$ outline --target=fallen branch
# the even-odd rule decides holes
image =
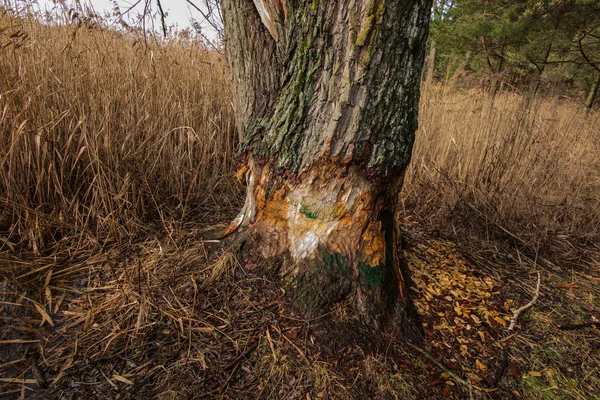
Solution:
[[[510,332],[514,331],[519,316],[525,311],[533,306],[536,302],[539,296],[541,281],[541,276],[538,271],[538,278],[536,290],[534,296],[531,301],[522,307],[517,310],[514,314],[511,320],[508,330]],[[501,379],[504,375],[508,367],[509,359],[509,352],[508,347],[503,349],[503,358],[499,369],[495,377],[490,386],[491,388],[495,388],[499,383]],[[502,340],[504,341],[513,336],[513,334]]]
[[[499,369],[496,374],[494,379],[490,386],[492,388],[493,388],[497,387],[500,381],[500,380],[504,375],[508,367],[509,359],[509,355],[508,348],[504,348],[503,353],[503,357],[501,365]]]
[[[562,325],[558,326],[559,331],[560,330],[575,330],[590,327],[600,328],[600,321],[593,321],[595,322],[591,322],[579,324],[574,324]]]
[[[530,308],[536,303],[539,296],[540,290],[541,280],[541,276],[539,272],[538,273],[538,278],[537,285],[534,297],[533,298],[530,302],[525,305],[517,310],[514,314],[508,329],[509,332],[514,330],[515,329],[518,318],[523,312]]]

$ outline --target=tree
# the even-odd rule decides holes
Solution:
[[[430,38],[429,43],[429,53],[426,58],[427,70],[425,80],[427,84],[432,83],[435,72],[435,64],[437,49],[436,41],[432,38]],[[446,0],[434,0],[433,4],[432,17],[436,23],[441,20],[444,14],[444,10],[446,6]]]
[[[593,32],[598,29],[600,18],[600,0],[518,0],[497,0],[493,1],[457,0],[447,4],[442,18],[436,19],[432,25],[432,40],[436,40],[438,60],[447,62],[472,53],[469,69],[480,74],[487,73],[491,93],[496,92],[498,80],[509,79],[511,84],[526,89],[528,101],[535,96],[545,75],[551,75],[568,84],[572,82],[590,89],[587,93],[594,94],[596,75],[592,64],[581,57],[578,39],[585,37],[584,46],[590,54],[595,54],[596,38]]]
[[[247,232],[254,239],[263,257],[270,258],[288,254],[280,269],[286,289],[296,305],[309,314],[319,314],[336,302],[349,300],[362,320],[374,327],[382,327],[386,321],[397,321],[406,314],[409,300],[401,267],[400,235],[397,223],[399,194],[405,169],[410,160],[417,123],[420,81],[432,0],[398,1],[372,0],[344,1],[315,0],[310,2],[286,0],[222,0],[227,55],[232,75],[237,123],[241,137],[240,154],[245,166],[239,171],[247,177],[247,195],[243,209],[225,234]]]

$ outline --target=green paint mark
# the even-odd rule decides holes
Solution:
[[[338,252],[333,254],[325,252],[321,252],[322,256],[323,264],[327,270],[332,271],[340,271],[346,273],[348,270],[346,259],[342,254]]]
[[[381,265],[373,266],[366,264],[359,264],[359,273],[360,271],[359,279],[362,286],[369,290],[371,290],[380,285],[383,280],[384,271],[384,267]]]
[[[304,206],[303,205],[300,209],[300,213],[306,216],[307,218],[312,219],[318,219],[318,215],[314,212],[313,212]]]

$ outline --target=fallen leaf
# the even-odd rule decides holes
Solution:
[[[508,375],[512,377],[517,380],[519,380],[520,376],[520,373],[517,365],[513,363],[509,363],[509,370]]]
[[[286,332],[285,335],[287,338],[293,341],[297,339],[298,334],[297,330],[293,329],[293,330]]]
[[[565,289],[576,289],[580,288],[580,286],[575,284],[558,284],[554,285],[556,288]]]
[[[482,371],[486,371],[487,369],[487,367],[477,359],[476,360],[476,366]]]

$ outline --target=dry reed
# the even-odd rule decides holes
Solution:
[[[459,91],[433,86],[425,88],[420,115],[420,127],[404,190],[404,199],[408,214],[419,216],[426,224],[446,228],[454,236],[487,239],[507,239],[510,244],[534,253],[538,252],[556,260],[578,263],[590,256],[585,254],[600,242],[600,114],[596,112],[586,113],[578,102],[556,98],[537,99],[529,106],[520,94],[504,92],[492,99],[476,90]]]
[[[219,54],[202,50],[202,44],[195,40],[182,39],[159,43],[153,38],[115,32],[91,21],[55,26],[42,25],[32,16],[16,17],[5,11],[0,17],[0,228],[5,241],[23,245],[23,249],[39,253],[50,244],[69,235],[93,241],[134,237],[155,221],[167,234],[173,225],[198,212],[211,213],[231,203],[239,189],[230,180],[236,143],[226,66]]]

